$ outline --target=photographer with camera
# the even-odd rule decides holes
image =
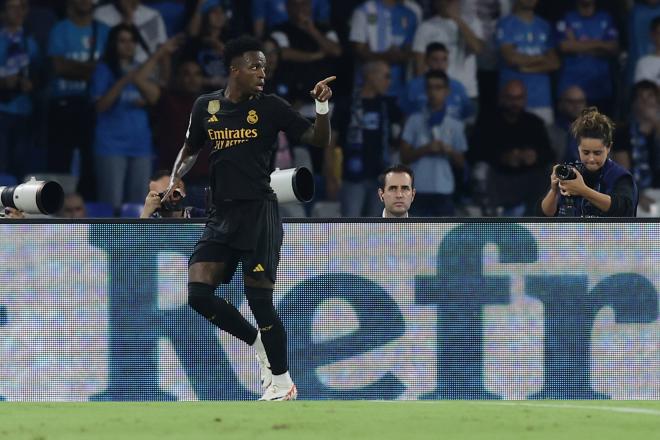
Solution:
[[[185,185],[181,179],[174,186],[168,197],[163,200],[162,199],[170,183],[170,176],[171,172],[168,170],[159,170],[150,180],[149,185],[149,189],[140,218],[195,218],[206,217],[205,210],[195,207],[183,205],[186,197],[185,189]]]
[[[581,114],[571,125],[571,133],[578,142],[579,163],[554,165],[550,178],[551,184],[549,191],[542,200],[540,206],[542,214],[546,216],[587,217],[635,217],[638,199],[637,189],[632,176],[627,170],[609,158],[613,142],[614,125],[610,119],[592,106],[583,110]]]

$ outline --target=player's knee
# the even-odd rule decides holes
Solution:
[[[214,287],[208,284],[194,282],[190,282],[188,285],[188,304],[199,313],[205,316],[209,309],[208,305],[212,300],[215,291]]]
[[[256,288],[247,286],[245,288],[245,293],[247,298],[248,304],[257,323],[262,332],[270,330],[273,326],[281,324],[275,308],[273,304],[273,289]]]

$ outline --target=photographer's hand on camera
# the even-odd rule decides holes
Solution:
[[[145,200],[145,204],[142,212],[139,218],[148,218],[152,216],[157,210],[161,208],[161,198],[159,194],[155,191],[150,191],[147,196]]]
[[[13,219],[22,219],[26,218],[24,213],[20,210],[13,208],[9,207],[5,207],[7,208],[4,208],[4,218]]]
[[[583,196],[586,189],[588,189],[581,174],[575,167],[571,167],[575,175],[575,179],[565,180],[560,180],[558,185],[560,192],[564,196]]]
[[[560,180],[556,173],[556,170],[559,165],[554,165],[552,171],[550,178],[550,191],[553,193],[558,193],[559,191],[559,184]]]

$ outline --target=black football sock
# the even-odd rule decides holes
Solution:
[[[261,339],[265,348],[271,366],[271,370],[274,375],[279,375],[288,372],[286,331],[273,304],[272,296],[273,290],[271,289],[247,287],[245,288],[249,306],[258,324],[261,335]]]
[[[257,329],[248,322],[240,313],[236,308],[225,300],[214,295],[215,290],[213,286],[202,283],[192,282],[188,284],[188,304],[195,310],[216,326],[250,345],[255,342],[257,335]]]

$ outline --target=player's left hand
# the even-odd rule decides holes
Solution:
[[[311,97],[317,100],[322,102],[326,101],[330,99],[332,95],[332,90],[327,84],[336,79],[336,76],[331,76],[317,83],[314,88],[310,93]]]

